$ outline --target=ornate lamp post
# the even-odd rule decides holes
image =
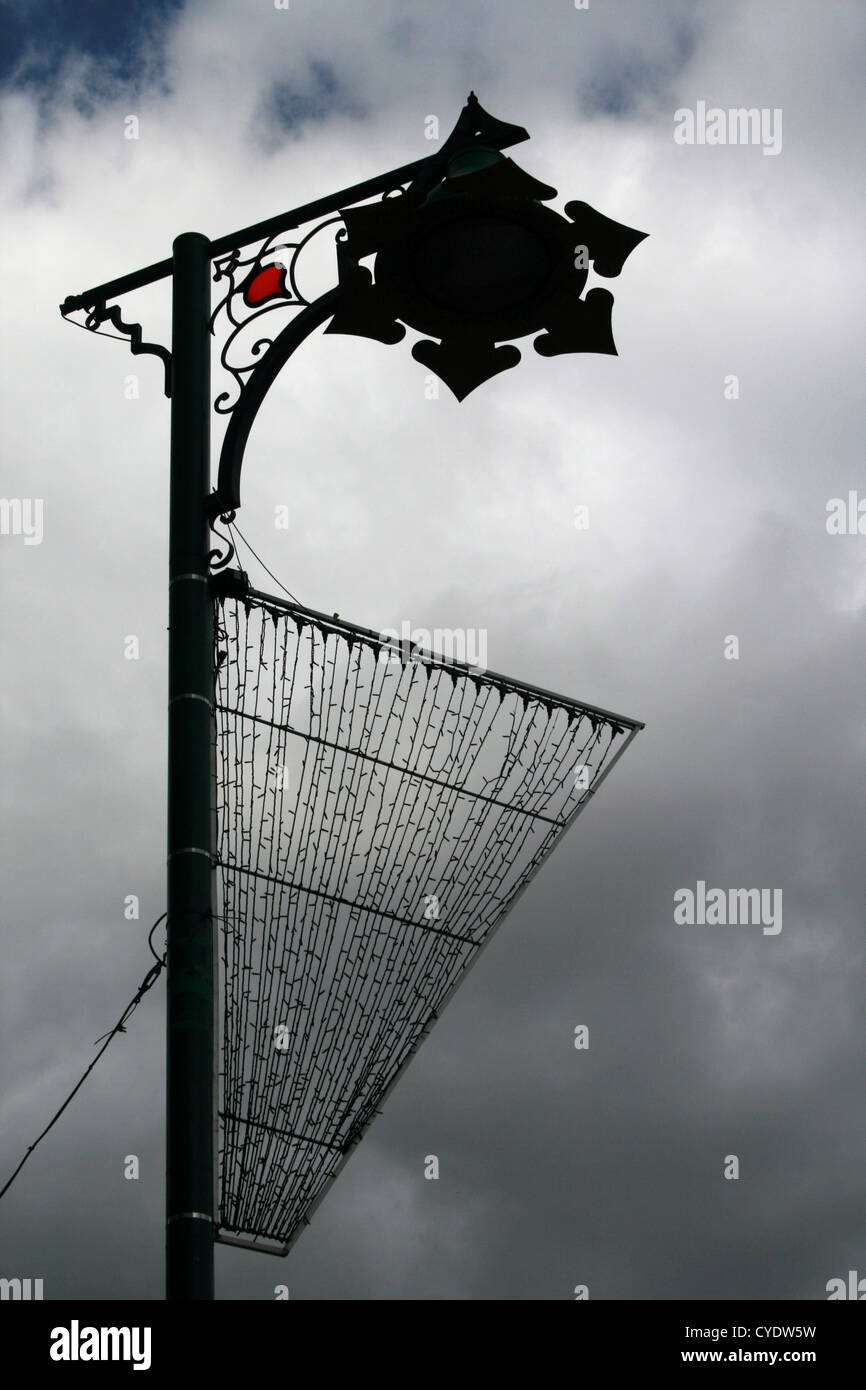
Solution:
[[[232,518],[240,504],[240,479],[246,440],[264,396],[295,349],[317,328],[397,344],[410,327],[429,336],[415,344],[411,355],[443,379],[458,399],[521,359],[511,339],[538,333],[533,346],[545,357],[567,352],[616,353],[611,330],[612,294],[597,287],[581,298],[591,264],[601,276],[615,276],[644,234],[609,220],[582,202],[567,203],[564,218],[543,205],[557,192],[520,169],[501,151],[530,137],[525,130],[488,115],[472,93],[450,136],[437,153],[215,241],[193,232],[176,237],[172,258],[72,297],[60,305],[63,316],[84,311],[86,326],[95,331],[107,320],[129,336],[132,353],[153,353],[165,363],[165,392],[171,399],[169,602],[167,960],[167,1297],[172,1300],[213,1299],[215,1143],[214,928],[212,908],[214,703],[212,573],[227,566],[234,552],[209,549],[209,527]],[[173,294],[171,350],[143,340],[141,326],[125,323],[113,299],[170,276]],[[313,236],[336,222],[337,284],[313,301],[298,286],[298,259]],[[210,339],[222,332],[220,359],[234,384],[214,401],[217,414],[228,416],[214,491],[210,479]],[[290,321],[269,337],[250,327],[279,310],[293,312]],[[226,291],[212,311],[210,278]],[[286,234],[319,221],[294,242]]]

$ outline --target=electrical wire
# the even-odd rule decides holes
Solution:
[[[0,1191],[0,1199],[4,1196],[41,1140],[46,1136],[72,1100],[105,1051],[114,1036],[119,1032],[125,1033],[125,1024],[147,991],[152,987],[165,965],[165,958],[157,956],[152,944],[152,935],[159,923],[166,918],[167,913],[163,913],[152,926],[148,938],[148,945],[157,962],[147,973],[136,994],[127,1006],[114,1028],[97,1040],[94,1045],[105,1039],[104,1044],[66,1099],[45,1128],[28,1148],[23,1158],[9,1179]]]
[[[98,336],[105,336],[128,344],[129,339],[120,335],[106,332],[100,329],[92,328],[88,328],[86,324],[79,323],[74,320],[64,316],[63,321],[68,324]]]
[[[246,538],[234,522],[226,523],[231,534],[236,533],[253,556],[269,576],[287,596],[297,603],[301,601],[293,594],[286,587],[268,568],[254,550]],[[237,552],[237,546],[235,548]]]

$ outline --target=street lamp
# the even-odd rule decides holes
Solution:
[[[610,322],[612,295],[598,287],[581,297],[591,263],[601,276],[614,276],[644,234],[607,219],[583,203],[566,203],[566,218],[543,206],[556,192],[520,169],[501,151],[528,138],[526,130],[490,117],[472,93],[443,148],[422,159],[214,241],[194,232],[176,237],[171,258],[66,299],[60,313],[85,312],[85,326],[97,332],[106,321],[128,336],[133,354],[152,353],[162,361],[171,409],[169,600],[167,949],[167,1297],[172,1300],[213,1299],[213,1243],[218,1222],[214,1194],[215,1045],[214,1041],[213,800],[214,714],[213,571],[224,569],[234,552],[210,549],[209,531],[220,518],[230,522],[240,504],[240,479],[246,440],[264,397],[292,353],[317,327],[397,344],[410,327],[429,336],[413,346],[412,356],[440,376],[460,401],[487,379],[521,360],[511,339],[538,332],[534,348],[543,355],[589,351],[615,354]],[[144,340],[140,325],[127,323],[114,299],[172,276],[172,350]],[[313,236],[337,223],[337,285],[313,301],[305,297],[299,283],[299,259]],[[234,384],[215,399],[215,412],[228,417],[214,490],[210,478],[210,340],[221,329],[220,362]],[[289,308],[293,318],[271,336],[261,334],[258,320]],[[225,291],[214,309],[211,302],[211,279]],[[318,220],[318,225],[289,243],[285,236]]]
[[[520,351],[512,346],[497,348],[494,344],[546,329],[534,345],[541,355],[587,351],[616,354],[610,323],[613,295],[597,288],[581,299],[591,260],[602,275],[618,275],[625,258],[645,235],[602,217],[584,203],[567,204],[571,222],[541,205],[557,195],[555,189],[536,180],[494,148],[476,144],[449,159],[442,179],[431,191],[345,211],[347,258],[361,259],[375,253],[375,285],[356,278],[346,303],[334,314],[328,331],[374,335],[384,318],[392,318],[443,341],[416,343],[411,355],[441,377],[460,401],[485,380],[520,361]]]

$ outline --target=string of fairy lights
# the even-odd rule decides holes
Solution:
[[[392,649],[374,633],[283,600],[248,594],[244,599],[223,597],[217,602],[216,747],[217,865],[223,1047],[220,1089],[220,1230],[290,1245],[480,949],[637,728],[630,721],[430,653]]]

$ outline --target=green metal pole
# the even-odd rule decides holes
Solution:
[[[211,806],[213,691],[212,607],[208,578],[209,533],[205,505],[210,488],[209,447],[210,415],[210,242],[198,233],[184,233],[173,242],[172,365],[169,572],[168,839],[167,896],[167,1170],[166,1297],[171,1301],[209,1300],[214,1298],[214,1024]]]

